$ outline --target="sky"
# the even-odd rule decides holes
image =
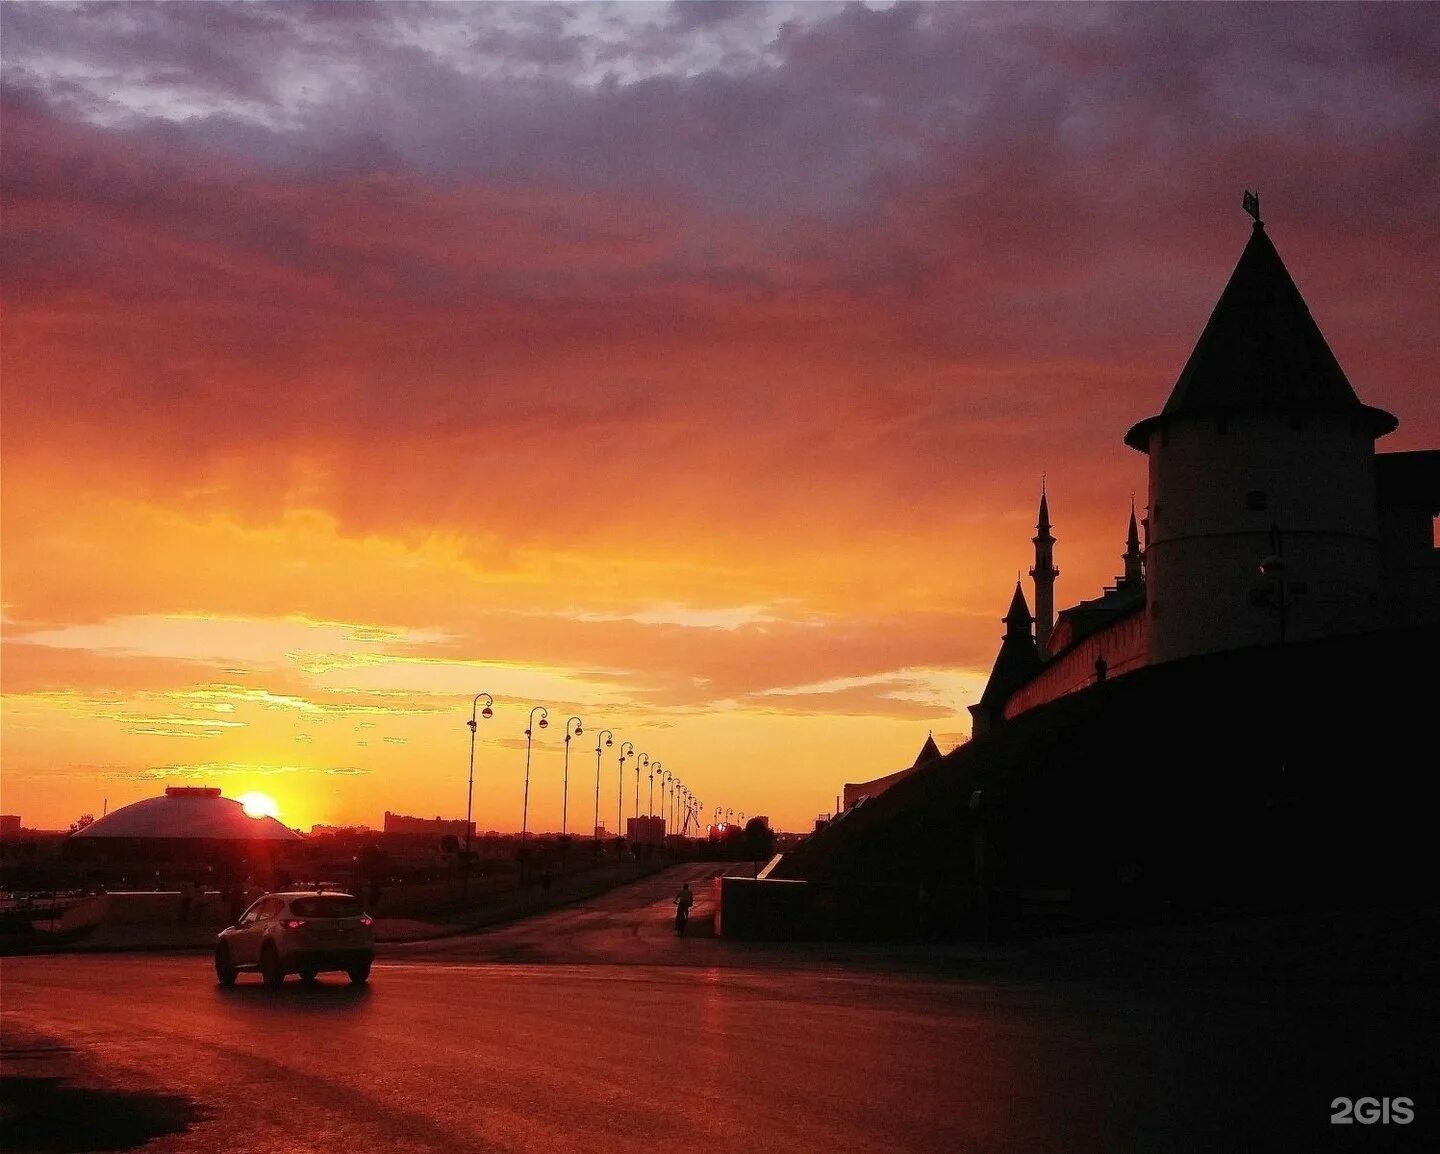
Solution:
[[[464,814],[473,696],[496,698],[475,742],[475,818],[481,829],[519,829],[530,707],[550,710],[531,750],[531,830],[561,827],[565,718],[584,720],[570,753],[569,829],[591,832],[598,731],[616,734],[603,754],[600,817],[614,828],[620,742],[660,762],[703,802],[806,830],[843,787],[909,765],[930,730],[945,750],[962,740],[995,654],[1017,571],[1028,567],[1042,475],[1058,540],[1058,606],[1096,595],[1119,572],[1132,493],[1143,511],[1146,460],[1120,442],[1128,425],[1159,410],[1249,236],[1241,192],[1258,187],[1269,232],[1360,397],[1401,417],[1382,449],[1434,447],[1440,303],[1440,10],[1428,5],[207,4],[3,4],[0,111],[3,628],[0,808],[49,829],[184,783],[271,794],[287,823],[380,823],[382,813]]]

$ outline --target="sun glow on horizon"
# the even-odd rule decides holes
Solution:
[[[252,791],[241,795],[237,799],[241,804],[248,817],[255,818],[268,817],[279,818],[279,807],[275,800],[267,794],[259,791]]]

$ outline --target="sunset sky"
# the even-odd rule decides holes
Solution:
[[[383,811],[463,816],[471,698],[487,690],[497,703],[477,742],[475,817],[481,828],[519,828],[527,710],[547,705],[552,725],[534,749],[531,828],[559,829],[563,719],[578,713],[588,730],[572,747],[571,829],[590,832],[597,730],[611,727],[600,813],[614,824],[615,754],[626,739],[679,775],[702,799],[805,830],[843,786],[908,765],[932,728],[943,749],[961,740],[995,654],[1017,569],[1028,567],[1041,474],[1048,478],[1062,606],[1094,594],[1119,571],[1131,495],[1145,502],[1144,458],[1121,445],[1123,430],[1161,407],[1250,233],[1241,191],[1258,187],[1269,231],[1359,395],[1401,417],[1387,450],[1439,444],[1440,9],[1433,6],[569,5],[7,5],[3,6],[3,793],[0,808],[48,828],[185,783],[272,794],[288,824],[379,822]]]

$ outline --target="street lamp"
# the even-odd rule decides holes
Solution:
[[[598,818],[600,798],[600,786],[602,747],[613,747],[613,732],[607,729],[601,731],[597,738],[597,745],[596,749],[597,761],[595,793],[595,812],[593,830],[593,838],[598,840],[600,827]]]
[[[472,716],[467,723],[471,733],[469,767],[469,777],[467,790],[466,828],[463,893],[468,896],[471,855],[473,787],[475,743],[477,727],[477,716],[476,709],[481,698],[486,698],[487,704],[478,715],[488,720],[493,717],[493,697],[487,693],[481,693],[476,695],[472,704]]]
[[[636,774],[634,813],[637,821],[639,817],[639,806],[638,808],[639,796],[640,772],[643,765],[648,767],[650,760],[647,753],[640,753],[635,761],[635,776]]]
[[[562,830],[561,837],[565,838],[568,834],[568,764],[571,740],[573,735],[577,737],[583,735],[582,720],[574,715],[566,720],[564,744],[564,762],[562,796]],[[572,735],[571,728],[573,722],[574,730]]]
[[[527,741],[526,750],[526,771],[522,812],[522,834],[520,847],[522,862],[522,877],[524,872],[524,863],[523,859],[528,827],[528,791],[530,775],[532,734],[535,727],[535,714],[540,712],[539,729],[548,728],[548,710],[540,706],[535,706],[530,712],[529,725],[525,731]]]
[[[619,759],[618,788],[617,795],[617,821],[616,833],[619,837],[623,828],[623,772],[624,764],[627,758],[634,755],[633,743],[627,741],[622,744]]]
[[[651,818],[655,817],[654,802],[654,785],[656,777],[661,771],[662,762],[656,761],[649,766],[649,801],[647,811],[647,816]]]
[[[725,812],[725,821],[727,825],[730,823],[730,819],[734,812],[734,810],[728,807]]]

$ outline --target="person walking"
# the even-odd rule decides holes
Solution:
[[[674,901],[676,908],[675,929],[677,934],[683,934],[694,898],[688,882],[684,882]]]

